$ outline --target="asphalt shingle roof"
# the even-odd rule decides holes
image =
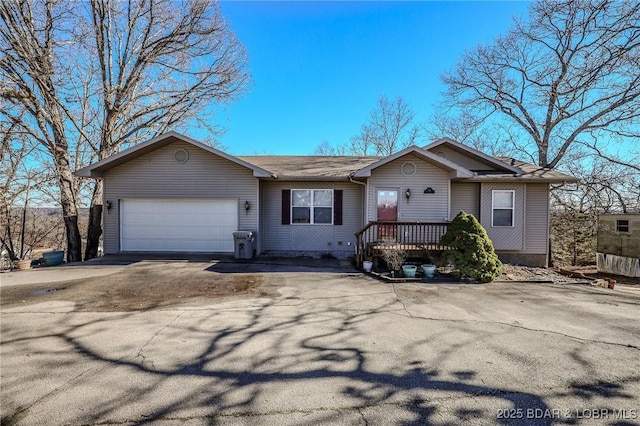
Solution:
[[[240,159],[247,162],[276,174],[280,178],[292,177],[303,178],[311,178],[309,177],[344,179],[348,178],[352,173],[379,160],[384,157],[370,156],[239,156]]]
[[[238,158],[275,174],[278,179],[295,178],[303,180],[316,179],[330,179],[340,180],[347,179],[351,174],[384,158],[379,156],[280,156],[266,155],[264,156],[239,156]],[[470,180],[494,181],[498,180],[559,181],[577,181],[574,177],[565,174],[556,170],[546,169],[536,165],[504,157],[500,157],[496,159],[519,168],[525,173],[519,176],[506,172],[480,172]]]

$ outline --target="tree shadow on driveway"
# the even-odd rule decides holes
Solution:
[[[27,336],[16,321],[3,326],[2,349],[9,360],[4,369],[18,364],[23,354],[32,354],[35,367],[21,370],[21,376],[11,375],[3,383],[2,398],[12,410],[3,412],[3,425],[18,421],[30,424],[42,422],[71,424],[120,423],[143,424],[155,421],[198,421],[209,424],[265,418],[272,423],[385,423],[404,424],[457,423],[470,420],[509,424],[531,424],[531,419],[507,413],[550,412],[544,397],[533,391],[518,391],[517,383],[484,384],[476,367],[453,369],[447,364],[463,349],[475,348],[508,331],[494,332],[452,321],[447,331],[426,325],[416,331],[419,336],[407,339],[402,328],[416,319],[409,317],[394,299],[379,297],[384,301],[374,306],[355,306],[339,299],[313,304],[307,299],[265,299],[229,303],[207,309],[187,309],[114,314],[91,319],[86,314],[60,315],[52,329],[39,324]],[[43,389],[38,397],[25,402],[23,383],[31,383]],[[586,398],[590,391],[577,385],[572,396]],[[554,419],[540,418],[534,424],[554,424]],[[597,386],[605,390],[611,383],[598,381]],[[612,396],[624,394],[624,388],[618,388]]]

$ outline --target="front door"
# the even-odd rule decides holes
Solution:
[[[398,199],[399,191],[397,190],[379,189],[381,190],[377,190],[377,221],[391,221],[396,222],[398,219]],[[396,225],[378,225],[378,239],[396,239]]]

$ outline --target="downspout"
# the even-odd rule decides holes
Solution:
[[[256,229],[258,237],[256,248],[256,255],[260,255],[262,251],[262,234],[260,217],[261,215],[261,179],[256,179],[257,186],[256,191]]]
[[[367,224],[368,207],[368,178],[366,183],[360,182],[353,179],[353,174],[350,174],[348,178],[349,178],[349,182],[364,186],[364,196],[363,227]],[[357,242],[354,247],[355,254],[357,260],[358,251]]]

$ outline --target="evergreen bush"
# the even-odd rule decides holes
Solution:
[[[453,248],[445,253],[446,258],[454,264],[455,273],[460,276],[465,276],[481,282],[489,282],[500,276],[502,265],[495,251],[492,243],[485,229],[474,216],[461,211],[451,223],[447,232],[441,239],[441,244]]]

